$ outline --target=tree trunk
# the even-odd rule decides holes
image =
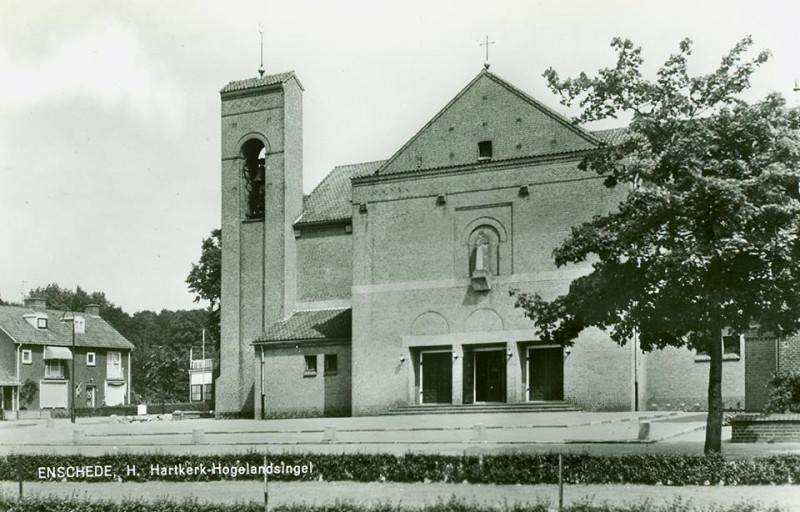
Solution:
[[[708,398],[708,411],[704,452],[706,454],[721,452],[721,443],[723,416],[723,406],[721,389],[722,385],[722,369],[723,349],[721,332],[718,330],[713,333],[709,343],[710,366],[709,371]]]

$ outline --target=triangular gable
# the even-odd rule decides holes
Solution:
[[[600,141],[588,132],[487,70],[483,70],[450,102],[407,143],[376,172],[380,175],[394,174],[419,170],[474,164],[479,161],[478,142],[492,141],[492,161],[517,159],[537,156],[562,154],[591,149],[599,145]]]

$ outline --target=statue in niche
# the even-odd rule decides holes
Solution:
[[[474,273],[479,272],[484,272],[488,270],[488,251],[490,243],[489,238],[485,232],[481,230],[475,242],[475,256]]]

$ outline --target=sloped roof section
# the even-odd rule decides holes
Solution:
[[[4,331],[16,342],[23,344],[63,346],[72,346],[72,321],[60,321],[65,312],[57,310],[33,310],[27,307],[17,306],[0,306],[0,328]],[[75,344],[80,347],[95,348],[105,348],[134,349],[134,345],[124,337],[102,318],[89,315],[85,313],[76,312],[75,315],[85,318],[85,333],[75,333]],[[48,317],[48,329],[40,330],[33,326],[23,316],[27,314],[33,314],[37,312],[46,313]]]
[[[478,164],[483,161],[500,161],[551,155],[562,155],[596,148],[601,142],[589,132],[494,74],[484,69],[377,171],[378,175],[402,174],[415,171]],[[489,158],[479,158],[479,142],[491,142],[492,149]]]
[[[279,84],[285,82],[294,77],[297,81],[297,78],[294,71],[280,73],[271,75],[267,75],[262,78],[252,78],[230,82],[219,92],[222,94],[232,92]],[[298,79],[298,84],[300,84],[301,89],[303,88]]]
[[[340,166],[335,167],[331,173],[305,198],[303,213],[294,224],[303,224],[338,221],[350,219],[352,215],[352,193],[351,178],[373,174],[385,161],[376,161],[364,163]]]
[[[275,323],[268,327],[264,332],[254,343],[263,343],[289,341],[338,339],[351,339],[352,333],[351,308],[346,308],[334,309],[299,311],[295,312],[287,319]]]
[[[1,367],[0,368],[0,386],[17,386],[22,385],[16,378],[14,374]]]
[[[604,143],[611,145],[617,144],[624,141],[628,135],[628,129],[623,127],[621,128],[616,128],[593,131],[592,134]]]

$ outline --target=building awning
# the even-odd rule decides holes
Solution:
[[[44,353],[44,360],[52,360],[56,359],[61,360],[71,360],[73,359],[71,350],[66,347],[46,346]]]

